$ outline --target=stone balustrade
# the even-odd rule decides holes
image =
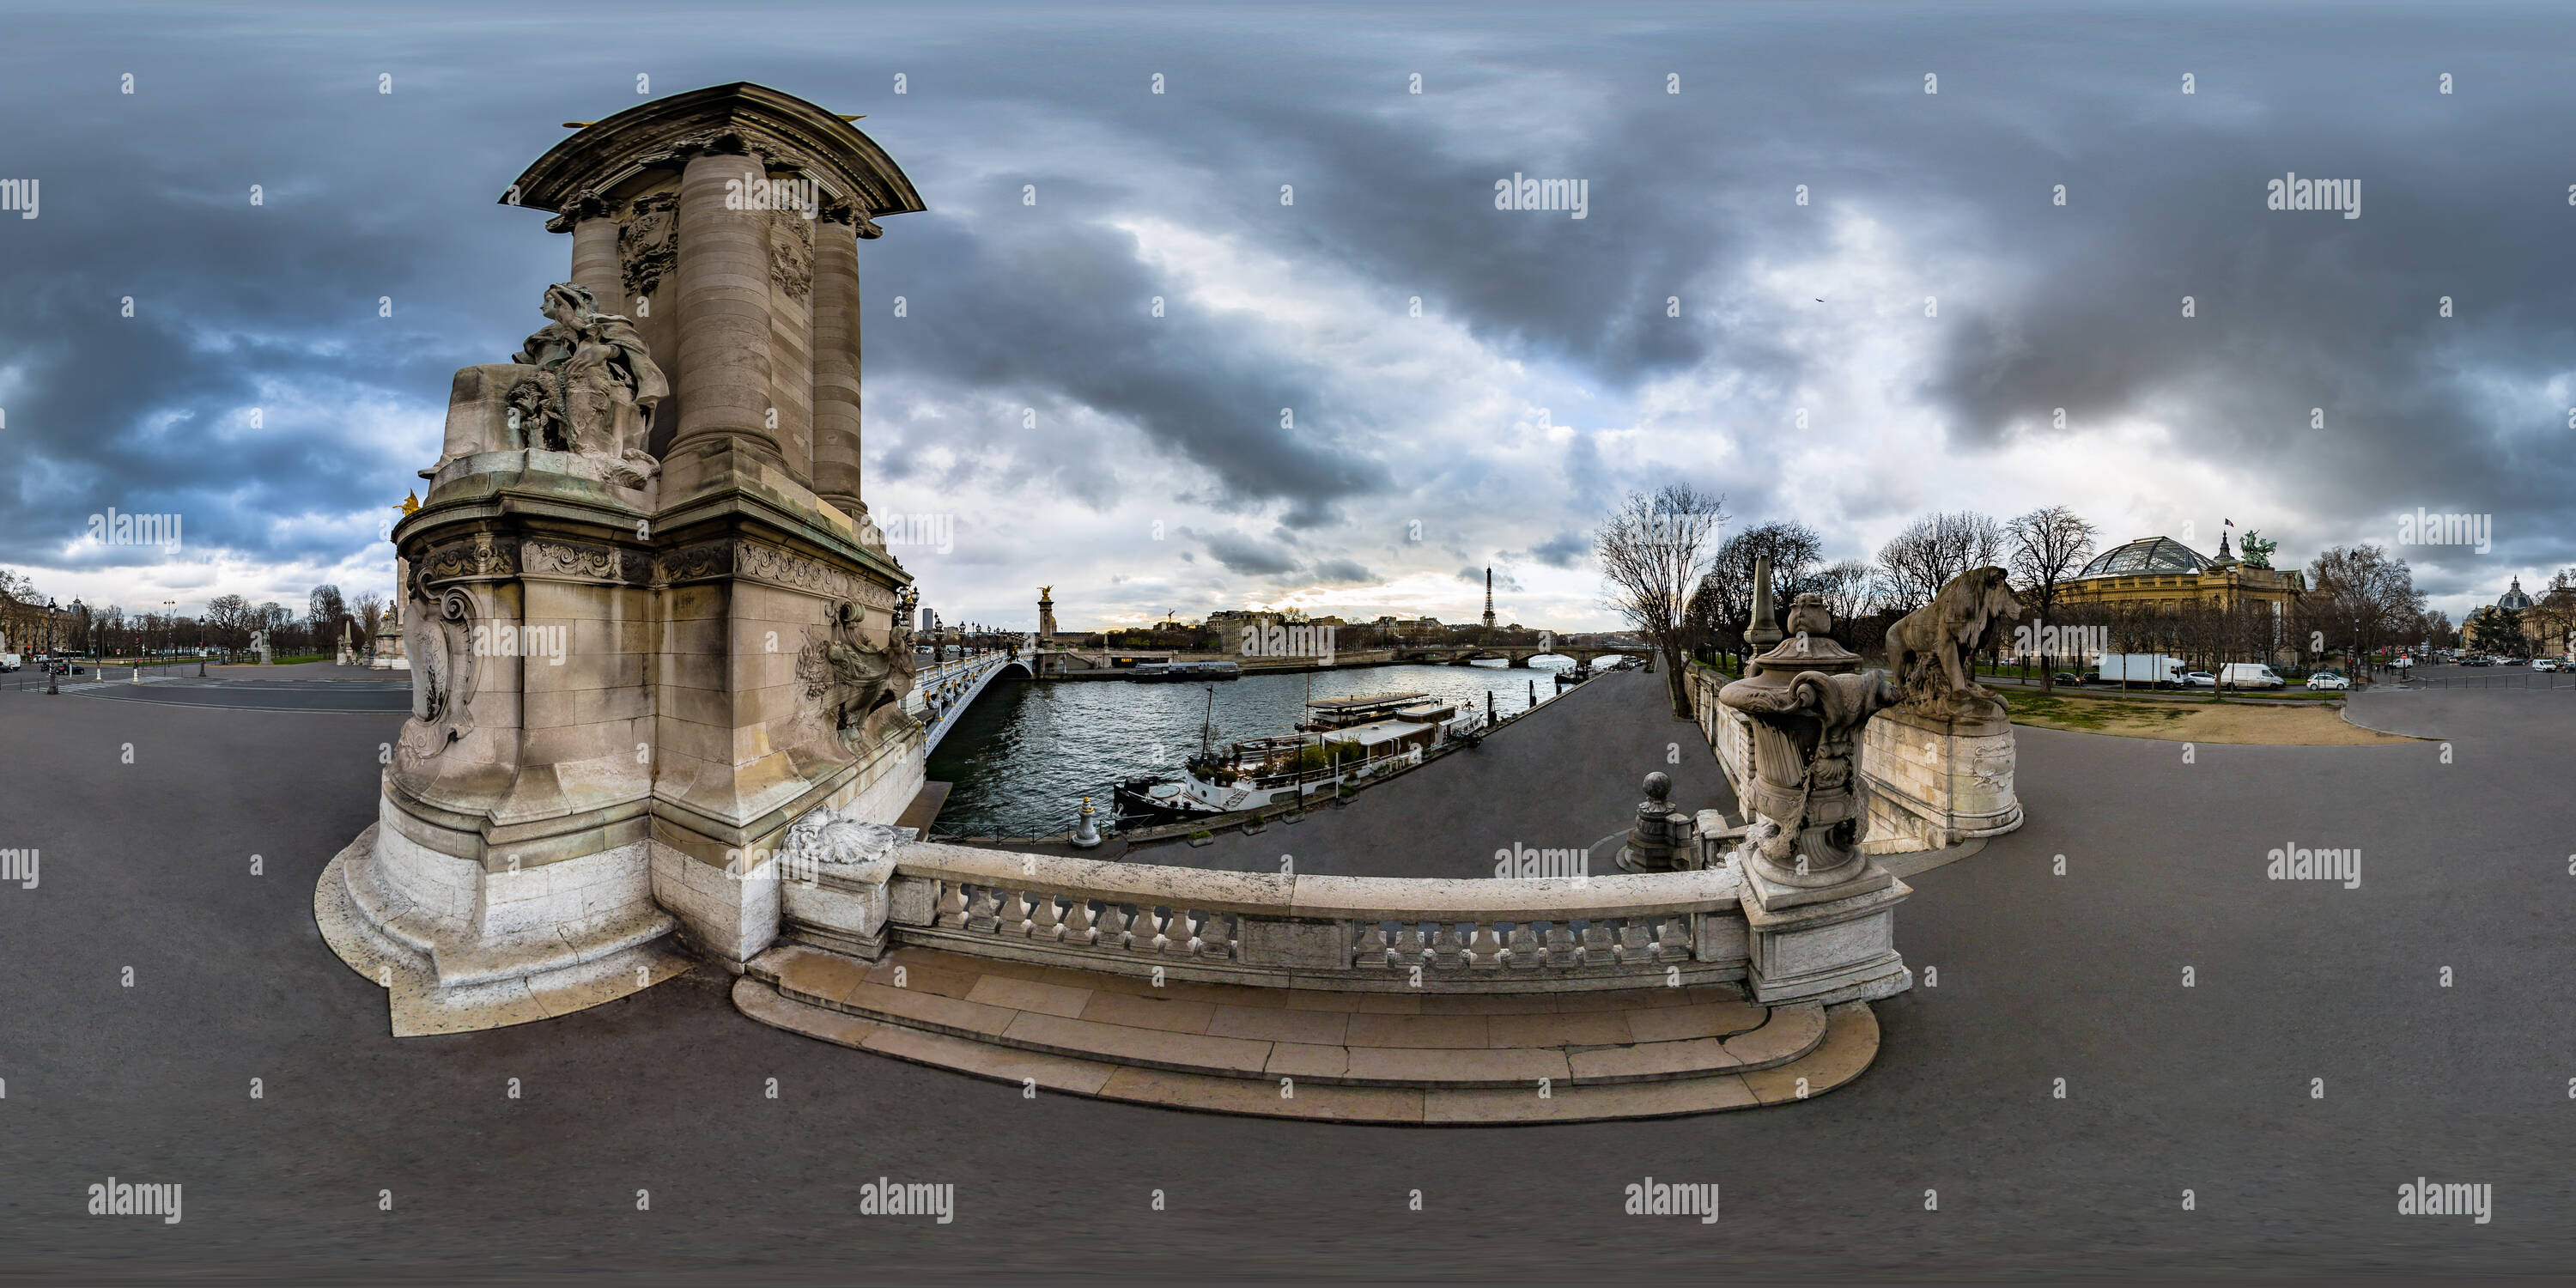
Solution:
[[[1743,980],[1752,937],[1732,868],[1566,879],[1421,879],[1253,874],[1110,862],[917,842],[896,847],[889,863],[845,870],[823,864],[810,899],[791,889],[785,901],[788,935],[846,951],[857,945],[904,944],[1110,973],[1263,986],[1367,991],[1512,992],[1624,989]]]

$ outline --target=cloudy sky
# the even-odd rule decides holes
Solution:
[[[1257,605],[1472,618],[1491,564],[1504,619],[1569,628],[1605,624],[1588,534],[1620,495],[1677,479],[1725,494],[1734,524],[1793,517],[1821,531],[1834,557],[1864,557],[1921,511],[2073,505],[2112,541],[2164,533],[2211,552],[2227,519],[2280,539],[2284,567],[2332,543],[2395,542],[2401,511],[2491,514],[2493,548],[2397,548],[2452,614],[2576,561],[2576,163],[2565,150],[2576,10],[2464,5],[1647,6],[677,6],[84,6],[75,17],[16,12],[0,61],[0,178],[40,180],[37,218],[0,210],[0,557],[56,598],[190,609],[226,591],[298,605],[312,583],[389,592],[392,510],[437,452],[450,373],[514,351],[570,247],[496,194],[576,121],[703,85],[751,79],[848,113],[907,170],[928,206],[864,245],[866,498],[877,513],[953,515],[953,547],[899,550],[946,618],[1029,626],[1044,582],[1068,627]],[[88,518],[107,509],[183,516],[179,552],[90,544]],[[2361,215],[2266,209],[2266,182],[2289,174],[2357,181]],[[1495,210],[1497,178],[1581,179],[1586,213]]]

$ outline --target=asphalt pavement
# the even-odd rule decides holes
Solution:
[[[320,943],[309,909],[321,865],[373,818],[377,770],[401,717],[213,710],[0,691],[0,848],[40,848],[37,888],[0,887],[0,1277],[325,1275],[442,1282],[578,1274],[842,1283],[934,1279],[1237,1282],[1289,1275],[1491,1281],[2124,1275],[2223,1270],[2289,1276],[2563,1271],[2576,1257],[2576,1068],[2566,930],[2576,895],[2576,801],[2559,785],[2571,748],[2571,691],[2370,691],[2350,717],[2424,740],[2370,747],[2201,746],[2022,728],[2019,784],[2030,822],[1973,857],[1917,876],[1897,936],[1921,986],[1878,1006],[1885,1043],[1868,1075],[1816,1101],[1697,1119],[1495,1130],[1372,1129],[1174,1113],[1000,1087],[802,1039],[737,1016],[711,970],[560,1020],[476,1034],[393,1040],[383,996]],[[1416,853],[1427,870],[1523,828],[1534,843],[1589,832],[1676,726],[1667,716],[1599,738],[1529,723],[1583,803],[1552,823],[1544,796],[1476,806],[1499,830],[1454,838],[1393,784],[1337,849],[1352,865]],[[88,1186],[108,1181],[182,1183],[184,1220],[85,1215]],[[1625,1187],[1646,1180],[1720,1184],[1722,1220],[1625,1215]],[[954,1220],[860,1215],[861,1185],[881,1179],[954,1185]],[[2359,848],[2360,884],[2266,879],[2269,848]],[[2491,1184],[2491,1219],[2399,1215],[2401,1183]],[[1683,742],[1700,784],[1713,772],[1705,746]],[[1518,756],[1501,735],[1478,755]]]

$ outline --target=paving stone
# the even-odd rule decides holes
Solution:
[[[1409,1048],[1350,1046],[1345,1076],[1352,1079],[1413,1084],[1527,1083],[1534,1087],[1542,1078],[1561,1083],[1572,1079],[1566,1056],[1555,1050],[1527,1049]]]
[[[1081,1012],[1079,1018],[1101,1023],[1187,1034],[1207,1033],[1217,1007],[1206,1002],[1114,993],[1102,993],[1092,996]]]
[[[1797,1099],[1797,1081],[1804,1077],[1810,1097],[1853,1081],[1873,1062],[1881,1040],[1875,1015],[1863,1001],[1829,1007],[1829,1023],[1821,1041],[1802,1058],[1771,1069],[1744,1074],[1745,1081],[1765,1105]]]
[[[778,986],[781,992],[793,999],[838,1003],[846,999],[853,989],[870,976],[866,966],[852,959],[810,948],[785,955],[774,963]]]
[[[1814,1047],[1825,1033],[1826,1019],[1822,1006],[1809,1003],[1773,1008],[1761,1028],[1726,1039],[1727,1050],[1745,1065],[1758,1067],[1781,1063],[1798,1058]]]
[[[1078,1016],[1093,997],[1092,990],[989,974],[980,978],[966,1000],[1013,1009],[1066,1017]]]
[[[866,1040],[865,1050],[1015,1085],[1033,1078],[1040,1089],[1095,1096],[1121,1068],[1114,1065],[1047,1054],[890,1026],[879,1026]]]
[[[1021,1012],[907,988],[894,988],[864,981],[855,986],[842,1004],[847,1009],[876,1018],[888,1018],[902,1023],[969,1036],[1002,1034]]]
[[[1666,1078],[1708,1071],[1739,1068],[1741,1062],[1727,1051],[1721,1039],[1704,1038],[1682,1041],[1658,1042],[1569,1053],[1568,1059],[1574,1078],[1580,1082],[1613,1082]]]
[[[1481,1048],[1488,1045],[1488,1024],[1485,1016],[1390,1015],[1359,1013],[1350,1016],[1344,1045],[1357,1046],[1431,1048]]]
[[[1414,1124],[1422,1122],[1424,1093],[1413,1089],[1352,1087],[1315,1083],[1295,1083],[1293,1097],[1282,1097],[1279,1082],[1208,1077],[1126,1067],[1114,1074],[1100,1094],[1107,1098],[1192,1110],[1357,1123]]]
[[[1285,1008],[1254,1008],[1218,1006],[1206,1031],[1211,1035],[1300,1044],[1339,1045],[1345,1041],[1348,1012],[1314,1011]]]
[[[1657,1042],[1703,1038],[1723,1038],[1759,1029],[1769,1017],[1769,1008],[1737,1001],[1718,1001],[1691,1005],[1650,1009],[1628,1013],[1628,1026],[1637,1042]]]
[[[1342,1076],[1348,1069],[1348,1051],[1339,1045],[1316,1045],[1287,1042],[1274,1043],[1269,1063],[1265,1071],[1269,1075],[1305,1078]]]
[[[762,1023],[847,1047],[860,1048],[871,1034],[887,1026],[831,1009],[798,1002],[780,995],[773,986],[748,975],[736,979],[731,996],[738,1010]]]
[[[1488,1017],[1488,1044],[1495,1047],[1548,1047],[1625,1045],[1636,1041],[1623,1012],[1495,1015]]]
[[[1020,1013],[1001,1034],[1004,1040],[1047,1048],[1057,1053],[1158,1066],[1254,1074],[1265,1073],[1270,1051],[1270,1043],[1131,1027],[1086,1020]]]
[[[1678,1081],[1557,1089],[1544,1101],[1532,1091],[1480,1090],[1437,1090],[1424,1093],[1424,1124],[1462,1125],[1592,1121],[1688,1115],[1751,1107],[1759,1103],[1740,1078],[1730,1074]]]

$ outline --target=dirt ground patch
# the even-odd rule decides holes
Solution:
[[[2013,722],[2043,728],[2165,740],[2231,744],[2314,745],[2378,745],[2416,740],[2375,731],[2343,721],[2339,707],[2324,705],[2075,697],[2029,694],[2007,694]]]

